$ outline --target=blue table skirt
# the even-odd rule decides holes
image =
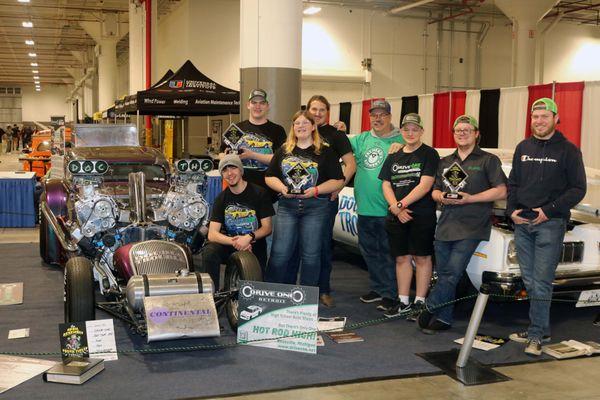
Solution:
[[[37,211],[34,205],[35,178],[29,179],[0,179],[0,227],[35,227],[35,216]]]

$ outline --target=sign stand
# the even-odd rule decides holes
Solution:
[[[484,283],[481,287],[464,339],[464,341],[458,354],[456,349],[448,351],[416,354],[442,370],[444,373],[467,386],[507,381],[512,379],[475,360],[469,358],[475,337],[485,310],[489,296],[487,287]]]

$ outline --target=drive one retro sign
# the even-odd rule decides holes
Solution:
[[[315,354],[316,348],[318,309],[318,288],[314,287],[247,281],[240,281],[238,296],[239,325],[238,330],[238,343],[271,348]]]

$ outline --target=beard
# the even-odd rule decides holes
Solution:
[[[537,137],[541,138],[545,138],[546,137],[555,131],[555,126],[556,126],[554,122],[553,121],[549,127],[543,130],[538,132],[536,128],[535,128],[533,124],[531,124],[531,130],[533,134]]]

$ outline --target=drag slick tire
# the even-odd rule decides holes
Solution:
[[[95,320],[95,299],[93,275],[91,262],[86,257],[75,257],[68,260],[65,267],[64,286],[64,315],[66,323],[91,320]]]
[[[251,252],[245,251],[238,251],[231,255],[227,262],[225,273],[225,282],[224,291],[236,291],[235,295],[230,298],[225,305],[228,321],[232,330],[237,331],[239,319],[238,302],[238,296],[237,291],[240,280],[257,281],[263,281],[262,273],[260,265],[256,257]]]
[[[47,264],[60,264],[60,245],[54,233],[48,224],[46,218],[42,215],[40,215],[39,232],[39,245],[40,255],[43,261]]]

